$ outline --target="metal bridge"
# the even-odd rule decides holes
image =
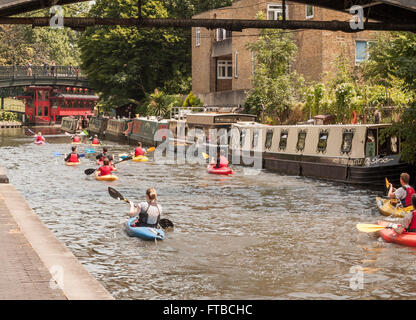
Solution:
[[[263,21],[228,19],[157,19],[141,18],[141,0],[137,0],[139,9],[139,17],[123,18],[78,18],[64,17],[64,25],[78,30],[82,30],[89,26],[100,25],[116,25],[165,28],[172,27],[189,27],[224,28],[237,31],[249,28],[270,28],[293,29],[315,29],[352,32],[348,22],[342,21],[318,21],[314,20],[284,21]],[[366,20],[365,30],[391,30],[416,32],[416,0],[293,0],[288,2],[295,2],[346,12],[354,5],[363,7]],[[0,24],[28,24],[34,26],[49,26],[49,17],[11,18],[8,16],[50,7],[54,5],[60,5],[86,1],[84,0],[0,0]],[[284,4],[287,0],[281,0]]]
[[[0,88],[28,86],[67,86],[89,88],[88,79],[82,75],[81,71],[77,71],[76,67],[71,68],[68,66],[56,66],[54,70],[51,70],[51,67],[45,68],[42,66],[32,66],[30,69],[25,66],[0,66]]]

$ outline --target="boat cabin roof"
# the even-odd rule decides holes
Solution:
[[[250,121],[252,122],[256,119],[255,115],[248,114],[230,113],[217,113],[191,113],[187,115],[187,122],[194,124],[213,124],[211,125],[220,124],[231,124],[233,123]]]

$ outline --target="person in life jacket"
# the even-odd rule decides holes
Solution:
[[[103,152],[96,156],[96,159],[101,162],[103,162],[106,157],[110,162],[110,165],[111,163],[114,159],[115,158],[111,155],[107,153],[108,151],[107,147],[103,147]]]
[[[111,166],[109,161],[106,157],[103,162],[103,166],[102,166],[98,169],[97,170],[99,176],[102,176],[111,175],[111,172],[116,170],[115,169],[113,166]]]
[[[217,154],[216,161],[213,157],[210,164],[213,165],[215,165],[216,168],[219,168],[228,167],[229,162],[227,158],[224,156],[224,152],[218,146],[217,150]]]
[[[45,142],[45,138],[43,137],[41,132],[38,132],[37,136],[36,134],[36,140],[34,141],[38,142],[42,142],[41,141]]]
[[[72,152],[66,156],[65,161],[66,162],[79,162],[79,160],[80,156],[78,155],[76,146],[74,146],[71,148]]]
[[[130,201],[129,200],[130,205],[130,209],[129,213],[130,217],[138,217],[138,219],[133,223],[132,227],[151,227],[155,228],[159,224],[160,218],[162,211],[162,207],[157,202],[157,194],[155,188],[149,188],[146,192],[146,202],[141,202],[137,205]]]
[[[407,213],[403,219],[401,220],[400,224],[396,224],[390,223],[388,224],[387,228],[392,228],[396,233],[400,234],[406,231],[407,232],[416,232],[416,210],[415,210],[411,210],[413,211]],[[413,194],[411,198],[411,203],[415,209],[416,209],[416,194]]]
[[[72,141],[76,143],[79,143],[80,141],[80,137],[76,134],[72,137]]]
[[[142,149],[142,143],[140,142],[138,142],[138,144],[136,148],[135,147],[134,155],[135,157],[142,156],[146,153],[146,151],[143,147]]]
[[[101,144],[100,143],[100,142],[97,135],[95,135],[92,140],[92,144],[97,145]]]
[[[397,189],[393,188],[392,184],[390,184],[388,196],[388,198],[392,199],[396,199],[400,200],[404,208],[411,205],[411,200],[412,196],[415,192],[415,191],[409,184],[410,178],[409,174],[405,173],[400,174],[400,183],[402,187],[401,187]]]

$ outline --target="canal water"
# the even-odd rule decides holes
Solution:
[[[33,138],[24,134],[23,128],[0,131],[0,162],[10,180],[48,227],[74,254],[91,274],[97,278],[116,299],[410,299],[416,297],[416,249],[386,243],[373,234],[360,233],[354,226],[358,223],[373,223],[382,218],[376,209],[375,197],[385,195],[385,190],[370,189],[302,177],[286,176],[264,171],[257,175],[245,175],[242,167],[234,166],[235,176],[226,177],[207,174],[204,165],[192,164],[177,165],[154,163],[152,157],[148,163],[125,162],[118,165],[118,181],[109,183],[94,180],[93,176],[86,176],[83,171],[88,168],[96,168],[94,155],[87,155],[79,167],[64,166],[63,157],[55,157],[53,152],[68,153],[71,146],[68,137],[57,131],[49,131],[46,137],[49,144],[42,146],[33,145]],[[143,200],[147,187],[156,187],[164,216],[174,222],[175,229],[167,232],[166,240],[155,243],[129,237],[123,229],[129,209],[128,204],[109,197],[107,186],[113,186],[128,199],[135,202]],[[112,154],[118,154],[132,150],[131,146],[104,141]],[[87,146],[81,144],[78,151],[83,152]]]

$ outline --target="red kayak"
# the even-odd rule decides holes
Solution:
[[[406,231],[401,234],[397,234],[393,229],[385,229],[378,231],[380,235],[386,242],[400,244],[400,245],[411,246],[416,247],[416,232],[406,232]],[[378,221],[378,224],[383,226],[387,226],[389,223],[385,221]]]
[[[212,165],[208,165],[207,169],[208,173],[212,174],[227,175],[232,174],[234,173],[232,169],[228,167],[224,167],[216,168],[216,165],[214,164]]]

